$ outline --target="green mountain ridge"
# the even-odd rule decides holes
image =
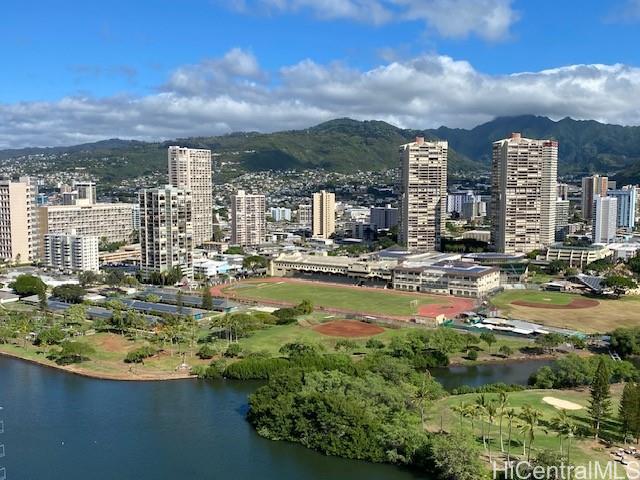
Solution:
[[[346,173],[361,170],[377,170],[397,166],[399,145],[411,141],[417,136],[447,140],[450,146],[449,161],[451,171],[481,171],[489,169],[492,142],[509,136],[511,132],[521,132],[525,137],[555,139],[559,141],[559,173],[608,173],[625,182],[637,182],[640,178],[640,128],[606,124],[591,120],[581,121],[565,118],[558,121],[531,115],[510,117],[500,117],[471,129],[456,129],[445,127],[421,130],[400,128],[382,121],[359,121],[346,118],[331,120],[309,128],[270,133],[238,132],[219,136],[182,138],[161,142],[148,142],[114,139],[68,147],[14,149],[0,151],[0,161],[25,155],[43,154],[57,156],[57,168],[84,166],[90,169],[100,160],[121,166],[109,180],[116,180],[118,176],[142,175],[164,169],[166,164],[166,146],[175,144],[197,148],[207,148],[215,151],[217,160],[238,165],[241,170],[256,171],[271,169],[323,169]]]

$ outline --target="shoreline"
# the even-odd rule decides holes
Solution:
[[[72,365],[68,366],[59,365],[46,362],[31,358],[27,358],[14,353],[4,351],[0,349],[0,356],[11,358],[31,363],[39,366],[46,367],[71,374],[93,379],[111,381],[142,382],[153,382],[179,380],[197,379],[197,376],[189,374],[145,374],[149,376],[136,376],[134,373],[129,376],[125,374],[103,374],[80,368],[76,368]]]

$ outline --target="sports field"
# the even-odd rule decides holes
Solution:
[[[624,297],[620,299],[594,299],[579,295],[566,293],[523,290],[510,290],[499,294],[491,300],[492,304],[499,309],[502,314],[517,319],[532,321],[551,326],[572,329],[588,333],[603,333],[608,332],[618,327],[631,326],[636,326],[640,324],[640,298],[632,296]]]
[[[387,290],[346,286],[300,281],[254,281],[241,283],[223,290],[226,293],[230,293],[239,298],[297,304],[306,299],[310,300],[315,307],[365,313],[396,316],[409,316],[417,314],[420,306],[435,304],[447,304],[447,297],[439,297],[420,294],[406,294]]]

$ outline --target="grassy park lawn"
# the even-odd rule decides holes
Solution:
[[[578,295],[565,293],[518,290],[502,292],[492,299],[491,303],[501,310],[502,314],[516,319],[527,320],[551,326],[571,329],[587,333],[604,333],[609,332],[618,327],[631,327],[640,325],[640,296],[625,296],[618,299],[596,299],[600,305],[589,308],[577,309],[548,309],[513,305],[512,302],[518,300],[559,305],[568,305],[572,300],[584,298]]]
[[[296,304],[306,299],[310,300],[316,307],[333,308],[350,311],[389,315],[408,316],[417,314],[417,306],[438,303],[445,303],[447,299],[428,296],[420,294],[412,295],[400,294],[393,291],[378,289],[357,288],[299,282],[266,283],[252,282],[230,287],[239,297]]]
[[[567,305],[577,298],[581,298],[581,296],[572,294],[556,292],[535,291],[527,290],[508,290],[499,294],[491,300],[492,304],[499,308],[510,308],[512,302],[517,301],[536,302],[534,303],[557,305]]]
[[[590,392],[587,388],[581,390],[530,390],[509,393],[508,405],[519,413],[523,406],[528,405],[540,411],[543,415],[542,422],[538,427],[534,438],[532,456],[538,451],[547,449],[559,452],[560,439],[553,429],[553,419],[560,411],[541,400],[545,397],[553,397],[575,403],[585,408],[580,410],[566,411],[581,430],[589,428],[587,409]],[[462,403],[474,403],[479,394],[451,395],[432,404],[429,410],[428,429],[435,431],[440,430],[441,420],[445,431],[456,431],[460,429],[460,416],[451,410],[452,406]],[[609,461],[611,457],[604,445],[595,443],[591,436],[586,437],[578,436],[572,444],[571,461],[576,464],[585,464],[591,460]],[[512,454],[522,455],[523,449],[522,445],[523,437],[515,425],[519,421],[514,421],[512,432]],[[617,437],[618,426],[614,420],[605,424],[601,437],[621,441]],[[471,431],[470,419],[463,419],[462,430],[475,437],[481,445],[480,422],[476,419],[474,431]],[[491,448],[495,455],[500,450],[497,418],[491,430]],[[614,417],[618,409],[618,401],[621,391],[621,385],[614,385],[612,389],[612,406],[610,410]],[[503,439],[506,444],[507,421],[503,418]],[[487,401],[496,399],[497,394],[486,394]],[[565,452],[567,444],[565,438],[564,443]]]
[[[124,358],[129,351],[134,350],[149,343],[142,339],[131,340],[119,335],[108,333],[99,333],[78,338],[78,340],[91,345],[95,348],[95,353],[91,355],[89,360],[66,367],[69,371],[83,372],[108,377],[138,378],[143,379],[157,376],[170,378],[181,361],[181,357],[176,353],[172,354],[171,350],[167,349],[159,355],[145,360],[144,364],[138,364],[134,365],[125,363]],[[54,361],[47,359],[47,353],[45,349],[27,343],[26,347],[14,344],[0,344],[0,352],[4,352],[46,365],[57,366]],[[209,364],[209,361],[203,361],[194,356],[188,356],[186,360],[189,365]]]

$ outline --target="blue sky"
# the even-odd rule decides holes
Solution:
[[[149,139],[253,129],[262,130],[302,127],[337,116],[384,119],[403,126],[428,127],[443,125],[468,127],[502,114],[536,113],[558,118],[567,115],[625,124],[639,124],[637,99],[640,92],[640,1],[548,0],[113,0],[109,2],[66,1],[34,1],[10,1],[1,8],[0,57],[5,68],[0,77],[0,147],[74,143],[112,136]],[[504,98],[507,104],[496,108],[491,103]],[[546,69],[559,69],[551,74],[540,73]],[[527,71],[533,75],[512,77]]]

